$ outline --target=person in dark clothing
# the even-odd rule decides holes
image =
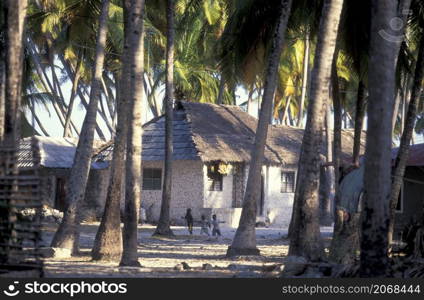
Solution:
[[[186,212],[186,214],[184,218],[186,219],[188,230],[191,235],[192,235],[193,231],[193,217],[191,213],[191,208],[188,208]]]

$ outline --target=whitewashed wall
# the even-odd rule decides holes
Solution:
[[[181,160],[179,161],[174,161],[173,167],[172,184],[171,215],[171,219],[174,224],[184,224],[184,219],[181,219],[185,214],[187,208],[192,208],[193,217],[196,219],[200,219],[200,210],[203,205],[204,192],[203,181],[203,164],[201,161],[187,160]],[[143,208],[147,209],[147,215],[156,221],[159,219],[162,196],[162,190],[142,190],[142,194],[141,199]],[[163,181],[163,162],[159,161],[143,161],[143,168],[162,168],[162,183]]]
[[[232,208],[233,196],[233,176],[234,175],[230,174],[223,176],[223,187],[222,191],[209,191],[207,187],[207,167],[205,164],[203,167],[203,176],[204,196],[205,194],[204,201],[204,208]]]
[[[264,208],[265,214],[269,219],[273,227],[274,226],[278,226],[285,227],[289,225],[291,217],[294,197],[294,193],[281,193],[281,171],[292,171],[297,172],[293,169],[286,169],[276,166],[270,166],[266,168],[264,174],[266,174],[265,179],[265,201]]]

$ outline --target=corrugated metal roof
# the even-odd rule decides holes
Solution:
[[[76,147],[78,142],[78,138],[59,138],[49,137],[35,136],[35,150],[40,159],[40,166],[47,168],[71,168],[73,163]],[[30,137],[21,140],[20,142],[18,156],[18,167],[22,169],[25,168],[29,168],[33,166],[32,159],[33,155],[32,151],[31,142],[32,138]],[[101,141],[95,141],[95,148],[96,148],[105,143]],[[93,165],[93,168],[103,168],[106,166],[99,164]]]

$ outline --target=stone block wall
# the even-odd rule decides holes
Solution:
[[[176,160],[173,165],[172,186],[171,215],[171,222],[176,225],[184,225],[186,220],[182,219],[185,215],[187,208],[191,208],[194,219],[200,219],[201,214],[200,210],[203,206],[204,189],[203,184],[203,163],[199,160]],[[142,206],[146,210],[147,222],[157,222],[159,218],[162,198],[162,190],[142,190],[141,200]],[[143,161],[143,168],[158,168],[162,169],[162,184],[163,182],[163,161]]]

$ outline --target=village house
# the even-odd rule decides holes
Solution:
[[[212,214],[217,214],[221,220],[226,222],[225,226],[237,227],[241,213],[242,203],[247,180],[251,150],[254,142],[257,120],[237,106],[233,106],[186,102],[178,102],[174,111],[173,134],[173,143],[174,149],[173,160],[171,217],[173,224],[182,224],[186,209],[191,208],[195,219],[199,221],[202,214],[209,218]],[[304,129],[271,125],[269,129],[262,170],[260,198],[257,204],[257,221],[267,222],[272,226],[288,226],[290,221],[296,181],[297,166]],[[163,116],[145,124],[143,129],[142,176],[142,207],[146,210],[147,219],[154,222],[158,220],[160,211],[163,179],[164,139],[164,128],[165,120]],[[342,130],[342,160],[350,162],[353,145],[353,130]],[[324,163],[326,146],[323,142],[322,157]]]
[[[41,181],[42,200],[44,205],[62,211],[65,209],[66,185],[69,177],[75,154],[78,139],[74,138],[57,138],[49,137],[35,136],[22,139],[19,144],[18,163],[19,173],[23,175],[31,171],[34,166],[34,156],[39,163],[38,172]],[[86,205],[83,218],[88,219],[93,219],[100,216],[103,210],[106,195],[109,173],[108,164],[100,161],[92,163],[84,201]],[[97,140],[94,143],[94,149],[93,156],[97,155],[101,151],[111,143]]]
[[[201,214],[210,218],[212,214],[217,214],[220,220],[225,222],[224,226],[237,227],[241,213],[243,197],[246,185],[251,152],[258,120],[236,106],[186,102],[177,102],[174,112],[173,131],[173,143],[174,149],[173,160],[171,218],[173,224],[183,224],[186,209],[191,207],[195,220],[200,220]],[[269,128],[262,171],[260,196],[257,206],[257,220],[275,226],[288,226],[290,221],[295,188],[297,167],[304,129],[272,124]],[[25,159],[37,154],[40,159],[40,173],[43,183],[43,200],[45,204],[62,211],[65,207],[66,184],[74,158],[77,140],[72,138],[55,138],[35,136],[35,147],[31,147],[31,137],[21,140],[19,156],[20,173],[31,167]],[[150,121],[143,126],[142,177],[142,215],[150,222],[158,222],[162,196],[165,128],[165,117],[161,116]],[[96,141],[93,153],[93,161],[87,186],[84,212],[87,219],[99,218],[102,214],[106,198],[109,175],[109,163],[112,158],[113,144],[109,142]],[[342,160],[349,165],[353,144],[353,130],[342,130]],[[323,163],[325,163],[326,145],[324,141],[320,152]]]

